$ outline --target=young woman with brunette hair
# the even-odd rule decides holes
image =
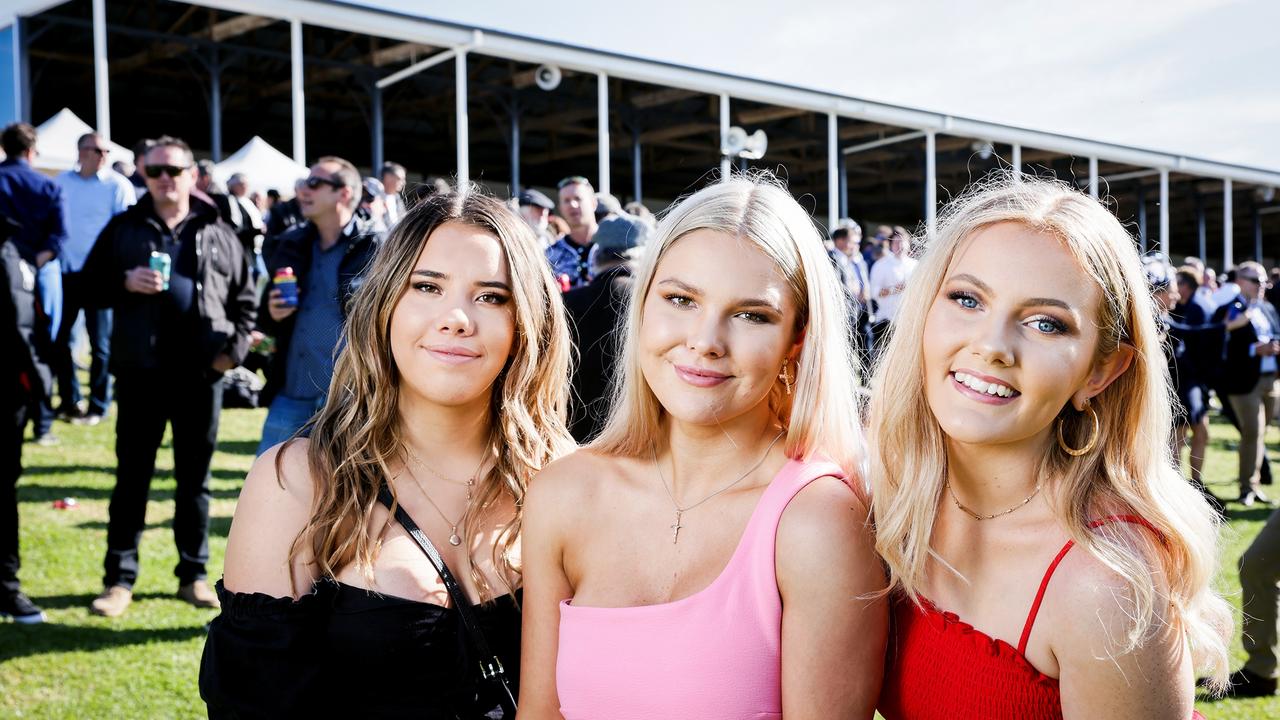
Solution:
[[[1203,497],[1179,475],[1170,448],[1173,399],[1154,306],[1133,240],[1103,204],[1058,181],[1010,178],[977,187],[948,206],[910,282],[895,333],[875,373],[871,409],[873,503],[878,549],[889,569],[894,615],[880,711],[889,720],[944,718],[1191,718],[1197,669],[1223,680],[1231,614],[1210,586],[1218,556],[1216,516]]]
[[[882,569],[872,550],[863,477],[863,451],[844,297],[815,226],[799,204],[768,175],[735,177],[701,190],[667,211],[638,273],[626,319],[611,417],[593,444],[543,470],[531,486],[525,519],[525,603],[521,719],[568,718],[871,718],[879,687],[887,620]]]
[[[212,717],[287,716],[352,710],[361,716],[500,717],[498,690],[477,677],[480,658],[447,588],[423,551],[385,504],[407,512],[455,575],[490,648],[513,678],[518,668],[521,509],[530,476],[573,446],[564,424],[570,345],[559,294],[536,240],[524,222],[500,202],[471,189],[426,197],[402,218],[378,251],[349,312],[345,337],[325,406],[310,426],[309,438],[292,440],[269,451],[250,470],[228,538],[224,578],[218,587],[224,610],[211,626],[201,670],[201,690]]]

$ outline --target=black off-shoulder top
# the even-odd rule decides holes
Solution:
[[[223,610],[211,623],[201,663],[199,684],[210,718],[327,717],[350,713],[358,717],[412,717],[439,720],[503,719],[497,698],[479,681],[478,663],[456,609],[384,595],[330,580],[317,581],[312,593],[297,600],[227,591],[220,580],[216,586]],[[513,682],[519,677],[520,614],[516,600],[507,595],[473,609],[489,644]]]

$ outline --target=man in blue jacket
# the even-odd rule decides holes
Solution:
[[[37,269],[35,290],[39,315],[37,319],[35,341],[46,364],[61,321],[62,289],[59,255],[66,237],[64,208],[61,191],[56,182],[30,167],[36,153],[37,132],[30,124],[15,123],[3,128],[0,139],[6,158],[0,165],[0,214],[17,223],[17,232],[11,239],[22,258]],[[48,387],[35,415],[35,438],[42,445],[56,444],[57,440],[50,433],[54,416]]]

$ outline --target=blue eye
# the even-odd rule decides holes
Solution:
[[[948,298],[955,302],[965,309],[976,309],[980,306],[977,298],[966,292],[960,291],[956,291],[949,294]]]
[[[1067,326],[1059,320],[1049,317],[1042,316],[1034,318],[1030,321],[1033,327],[1039,332],[1049,335],[1064,334],[1067,330]]]

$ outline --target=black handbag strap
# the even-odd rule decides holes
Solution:
[[[499,683],[513,712],[516,708],[516,700],[500,659],[492,651],[476,619],[470,601],[436,548],[404,509],[394,501],[386,485],[379,490],[378,499],[390,512],[394,508],[393,514],[396,520],[416,543],[434,567],[448,592],[474,647],[478,654],[481,678]]]

